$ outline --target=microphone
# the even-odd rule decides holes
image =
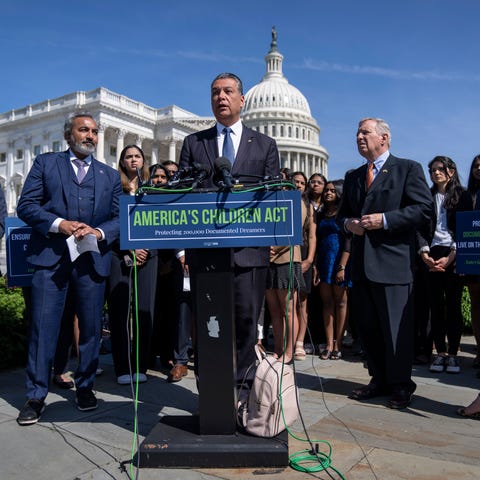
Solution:
[[[223,186],[227,189],[231,190],[233,188],[231,172],[232,165],[229,159],[225,157],[220,157],[214,160],[214,165],[215,169],[221,176],[223,180]]]
[[[263,180],[266,181],[281,181],[285,179],[283,177],[280,173],[279,175],[267,175],[263,177]]]
[[[180,184],[181,180],[181,177],[183,173],[183,170],[178,170],[169,178],[166,186],[171,188],[172,187],[176,187]]]
[[[148,181],[144,182],[146,181],[143,180],[142,173],[141,169],[137,167],[136,170],[137,175],[138,179],[138,188],[140,188],[148,184]]]
[[[211,172],[210,168],[206,165],[195,162],[194,165],[195,171],[196,169],[194,182],[192,184],[192,190],[196,189],[200,183],[201,184],[207,177],[209,177]]]

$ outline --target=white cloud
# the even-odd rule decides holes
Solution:
[[[357,75],[373,75],[397,79],[412,80],[430,80],[453,81],[461,81],[480,82],[480,74],[467,74],[451,72],[423,71],[418,71],[398,70],[372,66],[353,65],[333,63],[306,58],[303,63],[295,66],[295,68],[310,70],[330,72],[336,72]]]

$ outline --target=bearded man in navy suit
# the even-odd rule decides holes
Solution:
[[[185,138],[180,158],[180,169],[196,163],[207,165],[213,176],[215,161],[223,150],[226,134],[223,129],[229,127],[234,151],[231,174],[240,181],[251,182],[253,177],[262,178],[266,176],[279,175],[279,155],[275,141],[271,138],[247,127],[240,121],[240,114],[244,103],[243,86],[239,77],[231,73],[222,73],[215,78],[211,85],[211,107],[217,122],[215,126],[209,129],[192,134]],[[261,312],[265,291],[267,271],[269,263],[269,248],[263,247],[234,248],[235,331],[236,335],[237,369],[236,381],[239,388],[249,367],[256,359],[254,348],[257,332],[257,322]],[[249,375],[246,379],[246,388],[241,391],[245,395],[248,391],[248,387],[253,378],[254,369],[250,369]],[[213,186],[212,176],[204,185]]]
[[[97,143],[98,129],[95,121],[89,113],[75,113],[65,123],[64,136],[70,148],[65,152],[41,154],[36,159],[26,179],[17,208],[18,216],[33,228],[26,259],[35,267],[32,280],[31,305],[31,320],[27,369],[27,400],[16,421],[22,426],[36,423],[44,409],[49,387],[51,368],[68,290],[73,291],[75,303],[74,308],[79,320],[79,364],[75,376],[77,406],[79,410],[86,411],[98,408],[97,400],[92,390],[99,357],[105,282],[110,270],[112,242],[119,237],[119,197],[122,191],[118,172],[92,157]],[[97,248],[83,253],[73,261],[66,243],[69,236],[77,242],[92,239]]]
[[[357,145],[359,153],[367,159],[367,163],[346,175],[341,203],[338,214],[338,223],[349,234],[353,234],[351,258],[352,266],[351,315],[356,323],[363,348],[366,354],[369,372],[372,378],[369,385],[353,390],[349,397],[358,400],[364,400],[386,394],[392,395],[387,404],[390,408],[401,409],[408,406],[416,386],[411,377],[413,357],[414,329],[413,294],[412,290],[415,255],[415,231],[427,222],[433,213],[433,203],[421,165],[415,161],[394,157],[389,151],[391,136],[389,126],[383,119],[367,118],[360,121],[357,133]]]

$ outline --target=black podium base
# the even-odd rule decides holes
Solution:
[[[140,467],[150,468],[163,467],[181,468],[186,467],[209,468],[243,468],[266,467],[288,467],[288,433],[284,432],[272,439],[261,438],[237,432],[233,435],[199,435],[198,430],[199,420],[198,416],[166,416],[155,426],[139,447]]]

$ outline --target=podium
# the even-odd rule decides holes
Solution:
[[[134,199],[130,196],[121,199],[121,248],[195,248],[195,256],[192,283],[196,315],[196,328],[197,368],[199,380],[199,415],[164,416],[141,444],[138,452],[141,467],[249,468],[258,467],[284,467],[288,465],[288,434],[284,432],[273,439],[259,438],[239,431],[236,418],[237,412],[235,329],[233,247],[302,244],[300,193],[284,191],[263,191],[252,193],[220,193],[173,195],[169,194],[149,195]]]

